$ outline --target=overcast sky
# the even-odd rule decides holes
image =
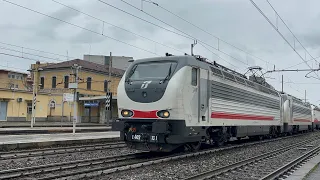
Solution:
[[[70,9],[50,0],[7,0],[29,8],[87,29],[85,30],[60,21],[55,20],[28,10],[15,6],[4,1],[0,1],[0,42],[25,47],[21,48],[0,43],[0,52],[12,55],[38,59],[42,62],[57,62],[67,60],[67,52],[69,59],[83,58],[83,54],[108,55],[110,51],[115,55],[122,56],[131,56],[135,59],[163,55],[167,52],[174,54],[190,53],[190,44],[194,41],[168,31],[182,33],[131,7],[119,0],[102,0],[114,6],[167,29],[165,30],[145,22],[109,6],[96,0],[56,0],[59,2],[72,7],[102,20],[98,20]],[[298,69],[309,68],[272,27],[251,3],[250,0],[153,0],[162,6],[207,31],[210,35],[185,22],[151,3],[144,2],[141,7],[141,0],[125,0],[133,5],[156,17],[198,39],[198,43],[194,49],[196,53],[243,73],[248,66],[260,66],[267,70],[271,70],[275,64],[277,69],[281,69],[300,64],[291,68]],[[320,4],[319,0],[270,0],[270,2],[303,45],[314,58],[320,56],[320,13],[319,8]],[[320,80],[305,77],[306,72],[286,72],[284,76],[285,84],[283,90],[300,98],[304,98],[304,91],[307,90],[307,99],[316,104],[320,104]],[[280,31],[303,58],[312,59],[302,48],[285,27],[265,0],[254,0],[272,22],[277,26]],[[0,55],[1,68],[25,71],[35,61],[4,55]],[[276,89],[281,90],[281,73],[267,74],[268,80]],[[238,50],[220,41],[219,46],[220,50],[236,59],[230,57],[216,50],[218,46],[218,42],[214,35],[250,53],[255,57]],[[61,56],[29,50],[25,48],[36,49],[62,55]],[[308,61],[309,66],[316,68],[317,64],[314,60]],[[136,35],[120,29],[114,26],[123,28],[132,32]],[[203,43],[208,44],[209,51],[203,47]],[[223,60],[211,52],[219,55]],[[309,75],[316,77],[315,73]],[[111,38],[121,41],[117,42]],[[39,57],[44,56],[49,58]]]

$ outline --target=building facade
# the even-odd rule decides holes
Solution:
[[[71,95],[74,91],[73,89],[69,89],[69,83],[75,82],[75,77],[72,69],[70,68],[75,64],[81,66],[78,75],[78,86],[77,90],[79,98],[78,105],[78,122],[105,123],[105,96],[108,91],[113,92],[112,110],[113,108],[113,117],[117,117],[117,105],[116,101],[117,93],[117,88],[124,71],[116,68],[111,68],[111,75],[109,80],[109,67],[95,63],[78,59],[75,60],[67,61],[60,63],[43,66],[41,71],[39,73],[39,92],[48,93],[49,98],[48,121],[71,121],[73,117],[73,102],[67,102],[63,97],[67,94]]]
[[[6,88],[8,89],[0,89],[0,122],[3,121],[30,121],[32,116],[32,104],[33,96],[32,91],[30,91],[10,89]],[[43,93],[39,93],[37,97],[37,111],[35,115],[36,115],[37,121],[46,121],[47,119],[48,103],[47,105],[48,99],[48,95]]]
[[[38,76],[38,89],[36,109],[36,121],[61,121],[68,122],[72,121],[74,105],[73,98],[70,101],[70,95],[73,95],[74,89],[69,89],[69,84],[75,81],[74,71],[70,68],[75,64],[81,66],[78,75],[78,86],[77,90],[78,94],[77,109],[78,122],[105,123],[105,100],[106,92],[109,91],[113,93],[112,107],[113,111],[113,118],[117,117],[117,86],[125,70],[115,68],[111,68],[110,80],[109,77],[109,67],[103,65],[78,59],[58,63],[40,64],[41,69],[35,77],[33,73],[29,76],[27,73],[23,73],[6,70],[0,70],[0,76],[1,80],[0,87],[0,121],[30,121],[31,117],[33,96],[32,89],[34,78]],[[31,69],[34,69],[35,64],[31,64]]]

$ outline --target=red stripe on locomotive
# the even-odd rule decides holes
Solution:
[[[311,122],[311,120],[305,119],[294,119],[294,121],[301,122]]]
[[[133,110],[133,114],[132,118],[159,118],[157,115],[157,111],[159,110],[147,111],[143,111]]]
[[[242,120],[255,120],[270,121],[274,120],[274,117],[270,116],[253,115],[243,114],[237,114],[221,112],[214,112],[211,114],[211,118],[224,119]]]

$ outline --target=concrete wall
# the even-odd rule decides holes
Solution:
[[[112,67],[114,68],[123,69],[121,70],[126,70],[130,64],[129,60],[133,59],[132,57],[118,56],[112,56]],[[84,55],[84,57],[83,59],[87,61],[92,62],[103,65],[109,65],[110,56],[92,55]]]

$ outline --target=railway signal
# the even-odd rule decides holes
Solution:
[[[106,93],[106,97],[105,104],[106,110],[110,110],[112,96],[112,92],[108,92]]]

